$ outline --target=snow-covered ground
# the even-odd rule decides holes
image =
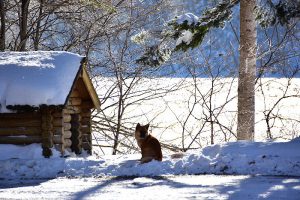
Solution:
[[[142,155],[136,154],[96,157],[84,155],[79,158],[71,154],[68,158],[61,158],[57,152],[49,159],[43,158],[40,146],[36,144],[21,148],[13,145],[0,145],[0,179],[26,179],[37,178],[74,177],[127,176],[149,176],[199,174],[214,174],[265,175],[300,176],[300,154],[299,150],[300,144],[300,139],[298,138],[288,142],[249,142],[245,141],[228,143],[215,145],[204,148],[200,151],[188,152],[181,158],[173,158],[169,155],[164,155],[163,162],[154,161],[144,164],[140,164],[139,159]]]
[[[227,199],[254,200],[259,199],[282,200],[297,200],[300,196],[300,177],[246,176],[225,176],[207,175],[193,176],[185,175],[187,176],[161,177],[116,177],[94,178],[76,178],[78,179],[59,178],[48,180],[41,179],[37,180],[9,181],[5,182],[0,180],[0,199],[72,199],[76,200],[87,199],[104,199],[108,200],[125,199],[136,199],[140,200],[153,199],[200,199],[210,200]]]
[[[55,155],[48,159],[42,156],[42,150],[39,144],[33,144],[28,146],[0,145],[0,199],[100,199],[122,199],[126,198],[135,199],[244,199],[300,199],[300,138],[287,142],[250,142],[244,141],[221,144],[206,147],[200,151],[186,152],[182,158],[173,159],[170,155],[165,155],[162,162],[154,161],[144,164],[139,163],[140,154],[107,156],[99,157],[84,154],[78,157],[72,154],[65,158],[60,157],[59,153],[53,149]]]

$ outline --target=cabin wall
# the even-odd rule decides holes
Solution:
[[[81,124],[82,142],[82,148],[88,152],[90,154],[91,154],[92,148],[92,141],[91,118],[91,106],[92,102],[88,101],[84,101],[81,106]]]
[[[67,105],[64,109],[64,117],[71,120],[64,126],[68,128],[64,130],[70,132],[69,137],[64,139],[66,143],[64,148],[68,148],[77,154],[81,153],[82,149],[86,151],[91,154],[92,147],[91,128],[91,108],[93,107],[93,103],[89,99],[88,101],[83,99],[78,89],[75,87],[70,95]]]
[[[52,111],[53,110],[47,107],[43,107],[38,111],[29,111],[21,113],[0,113],[0,144],[5,144],[26,145],[34,143],[41,143],[43,150],[43,155],[46,157],[50,157],[52,154],[51,148],[53,147],[53,118],[51,114]]]
[[[53,139],[54,147],[58,150],[63,154],[65,149],[64,144],[65,143],[64,140],[65,135],[64,126],[64,118],[63,109],[58,109],[60,110],[56,110],[53,112],[52,113],[53,123],[52,121],[53,129]]]
[[[35,143],[41,143],[42,141],[42,124],[41,113],[39,112],[29,112],[27,113],[0,113],[0,144],[10,144],[23,145]]]
[[[52,117],[53,110],[48,107],[43,107],[40,109],[41,115],[41,128],[42,142],[43,154],[45,157],[49,157],[52,156],[52,152],[51,148],[53,147],[53,127],[54,129],[53,122],[53,115]]]
[[[91,110],[94,106],[94,105],[83,85],[82,79],[78,79],[68,98],[67,104],[64,108],[43,106],[38,111],[22,113],[0,113],[0,144],[8,144],[25,145],[35,143],[42,143],[43,155],[49,158],[52,154],[51,149],[53,146],[63,154],[67,150],[80,154],[82,149],[91,154],[92,150],[91,119]]]
[[[88,101],[84,101],[75,93],[70,96],[67,106],[63,109],[57,109],[43,108],[37,112],[19,113],[0,113],[0,144],[5,144],[26,145],[34,143],[41,143],[43,148],[43,154],[47,157],[52,155],[51,149],[53,146],[64,155],[65,150],[73,151],[77,154],[81,153],[82,149],[91,154],[92,146],[91,123],[91,109],[92,102]]]
[[[81,124],[80,123],[81,119],[80,115],[81,111],[81,107],[80,107],[82,100],[80,94],[76,88],[74,88],[70,95],[66,106],[64,109],[64,118],[68,118],[68,122],[65,123],[65,131],[69,132],[68,137],[65,138],[65,148],[69,150],[70,151],[77,153],[75,154],[80,154],[82,149],[81,144],[82,144],[81,139],[81,135],[80,128]]]

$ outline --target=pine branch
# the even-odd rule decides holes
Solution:
[[[171,30],[165,31],[162,32],[162,41],[172,39],[177,41],[176,47],[173,49],[167,49],[165,48],[162,50],[159,45],[153,46],[148,48],[145,53],[141,58],[137,60],[137,63],[145,65],[154,66],[160,65],[166,61],[166,57],[168,59],[172,52],[181,50],[186,51],[191,48],[194,48],[200,45],[203,40],[205,36],[211,28],[216,28],[223,27],[226,21],[230,21],[232,14],[232,8],[239,3],[239,0],[225,0],[213,8],[205,11],[201,18],[195,22],[196,16],[193,22],[186,20],[178,20],[185,16],[180,16],[176,17],[168,23],[168,28],[171,28]],[[187,36],[182,34],[189,34],[190,37],[187,38]],[[196,15],[191,14],[192,16]]]

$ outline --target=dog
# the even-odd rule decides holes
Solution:
[[[158,161],[162,161],[162,155],[161,146],[159,142],[156,138],[152,136],[148,133],[149,125],[149,124],[142,126],[138,123],[136,127],[135,134],[135,138],[139,147],[141,148],[142,157],[140,161],[142,162],[140,163],[146,163],[152,161],[153,159]]]

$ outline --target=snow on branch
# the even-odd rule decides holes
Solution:
[[[224,27],[226,21],[230,20],[232,15],[232,8],[239,3],[239,0],[224,0],[214,8],[206,10],[203,15],[199,17],[191,13],[187,13],[176,17],[170,21],[167,25],[167,30],[162,31],[160,45],[168,42],[166,41],[175,40],[176,44],[173,50],[170,46],[169,50],[160,51],[159,45],[156,45],[156,51],[153,51],[153,47],[147,49],[145,53],[137,62],[144,65],[156,66],[161,63],[165,62],[164,58],[169,58],[169,56],[160,56],[160,55],[171,52],[180,50],[185,51],[191,48],[194,48],[200,45],[204,37],[208,31],[212,28]],[[153,57],[158,58],[156,57],[162,58],[159,63],[152,59]]]

